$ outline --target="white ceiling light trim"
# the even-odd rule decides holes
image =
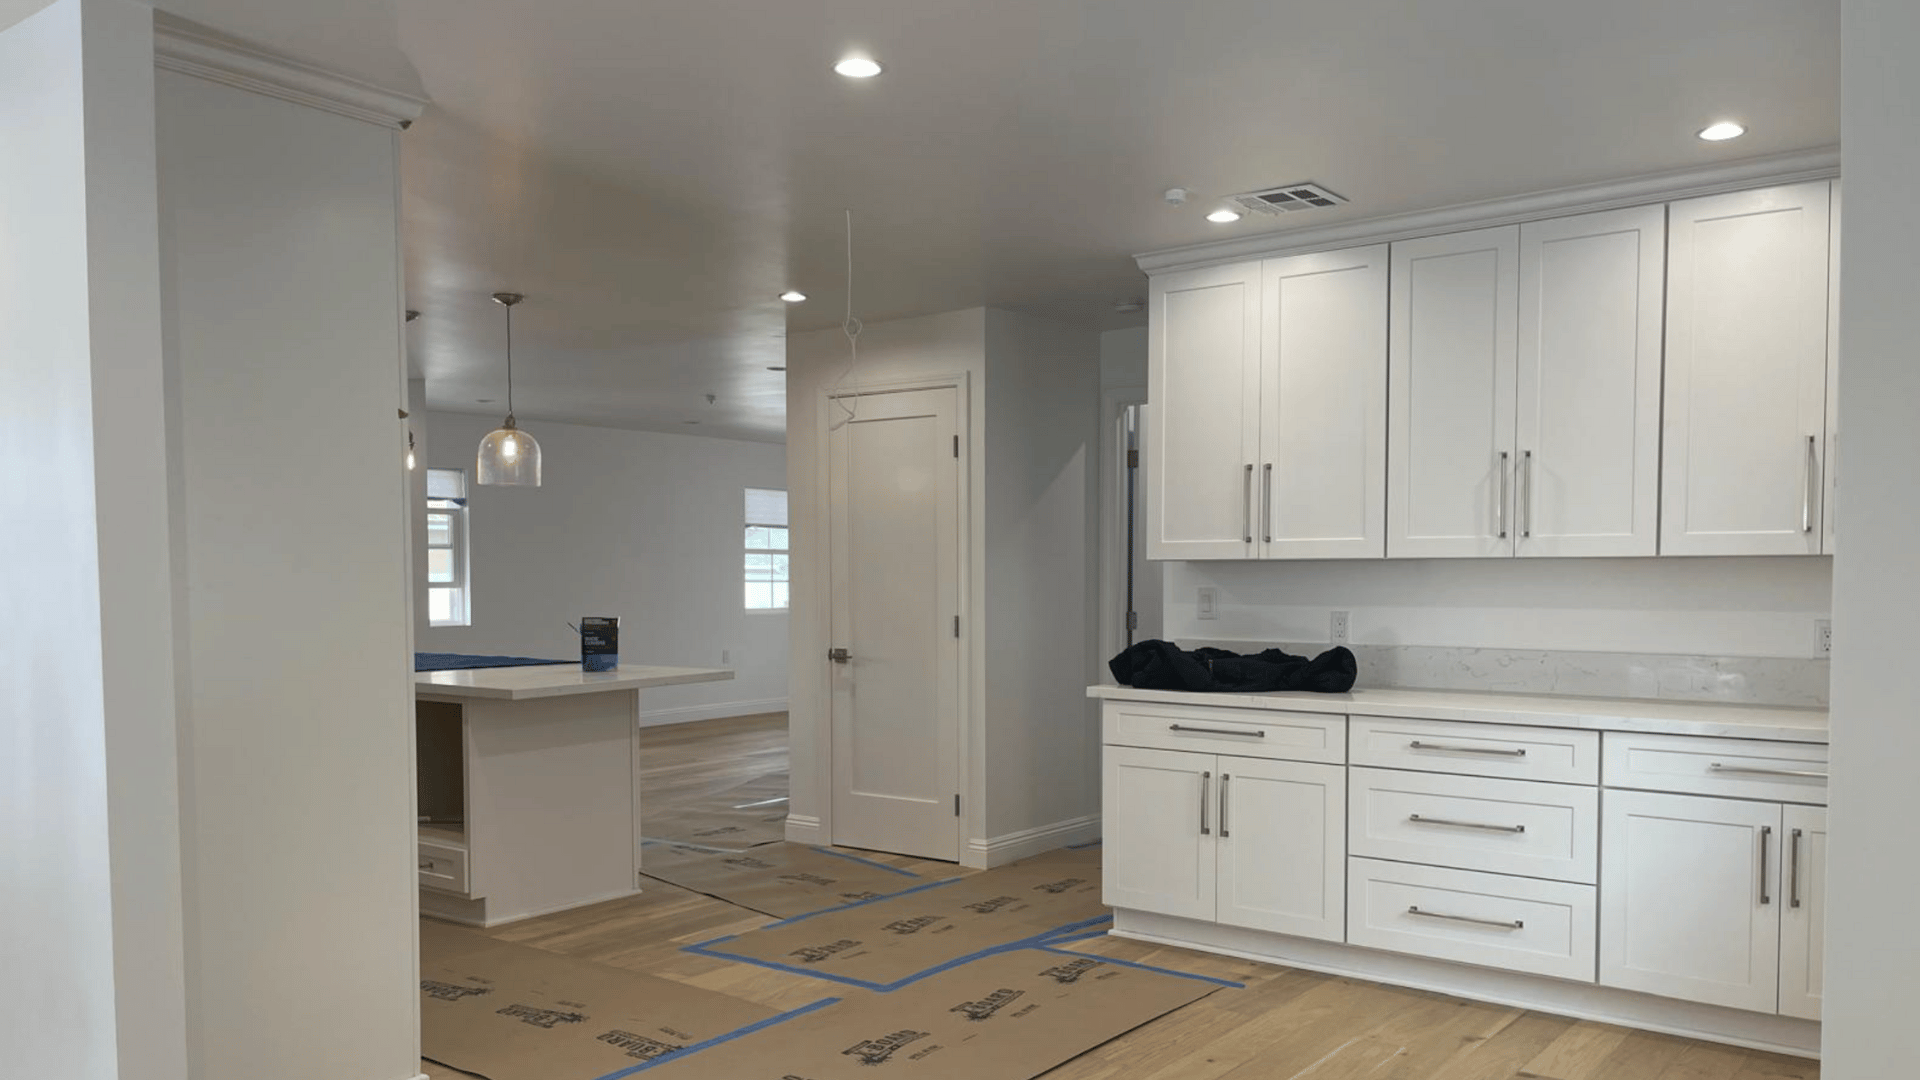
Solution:
[[[869,57],[862,55],[849,55],[838,61],[834,66],[833,70],[844,77],[852,79],[868,79],[880,75],[885,69],[881,64]]]
[[[1206,215],[1206,220],[1218,224],[1226,224],[1238,221],[1243,215],[1237,211],[1223,208],[1212,211]]]
[[[1734,121],[1723,120],[1711,124],[1697,132],[1697,137],[1705,141],[1718,142],[1738,138],[1746,133],[1746,127]]]
[[[779,299],[788,303],[798,303],[806,301],[808,299],[807,295],[797,290],[789,289],[779,295]]]

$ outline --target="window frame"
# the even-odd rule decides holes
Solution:
[[[779,522],[754,521],[743,505],[743,524],[741,535],[743,550],[741,569],[743,584],[742,600],[743,610],[749,614],[785,614],[791,612],[791,526],[787,521]],[[763,555],[786,558],[787,570],[785,577],[758,581],[745,577],[749,572],[745,567],[746,556]],[[787,587],[787,603],[775,606],[755,607],[745,594],[745,586],[760,585],[783,585]],[[781,547],[754,548],[747,546],[747,532],[755,528],[780,530],[786,537],[786,544]],[[751,504],[753,492],[778,492],[784,507],[787,502],[787,489],[757,488],[746,488],[745,504]],[[790,514],[783,515],[790,521]]]
[[[472,625],[471,578],[469,538],[470,530],[469,509],[464,495],[457,497],[428,497],[422,524],[422,543],[431,564],[431,551],[446,550],[451,552],[453,582],[436,582],[431,579],[431,569],[425,571],[423,585],[427,591],[428,624],[433,627],[466,627]],[[430,520],[434,515],[446,515],[450,521],[449,540],[446,544],[432,544]],[[452,609],[449,619],[434,619],[432,597],[437,590],[451,593]],[[461,492],[468,491],[466,472],[461,469],[429,469],[429,479],[434,472],[459,475]]]

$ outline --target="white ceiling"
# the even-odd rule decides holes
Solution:
[[[1132,253],[1268,229],[1279,222],[1205,223],[1210,196],[1312,178],[1351,198],[1350,207],[1283,219],[1286,226],[1316,225],[1838,143],[1839,0],[1342,0],[1338,3],[1262,0],[700,0],[398,0],[398,42],[435,104],[403,139],[405,227],[414,356],[436,408],[498,412],[475,398],[504,398],[499,288],[528,294],[515,316],[519,415],[748,438],[783,437],[782,332],[837,325],[844,300],[843,208],[854,211],[857,313],[869,321],[982,305],[1008,306],[1096,328],[1127,324],[1111,304],[1145,292]],[[831,61],[864,47],[889,69],[864,84],[833,75]],[[1703,144],[1692,132],[1721,116],[1744,120],[1751,134],[1730,144]],[[1179,210],[1159,198],[1173,184],[1205,193]],[[774,297],[791,285],[813,298],[790,309]]]

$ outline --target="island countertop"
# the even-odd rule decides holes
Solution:
[[[1828,712],[1818,709],[1656,699],[1626,699],[1446,690],[1388,689],[1358,690],[1342,694],[1292,693],[1235,694],[1148,690],[1110,684],[1090,686],[1087,694],[1093,698],[1226,707],[1487,723],[1497,723],[1612,731],[1715,736],[1814,743],[1828,742]]]
[[[456,699],[525,700],[734,679],[733,669],[637,665],[622,665],[610,672],[585,672],[576,664],[450,670],[415,673],[416,694],[425,697]]]

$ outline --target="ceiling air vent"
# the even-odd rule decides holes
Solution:
[[[1349,200],[1313,182],[1303,182],[1232,196],[1232,201],[1253,212],[1271,215],[1328,208],[1344,204]]]

